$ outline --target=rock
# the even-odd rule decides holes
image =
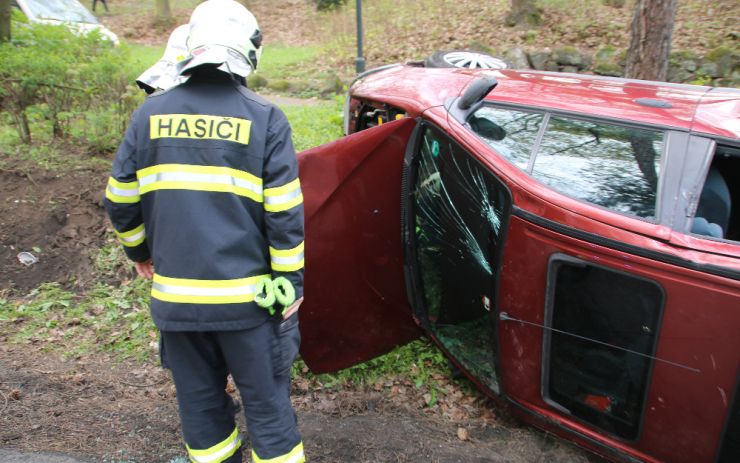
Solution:
[[[591,69],[593,65],[593,58],[591,54],[587,53],[582,53],[581,55],[581,59],[582,63],[579,67],[579,69],[583,70],[584,69]]]
[[[248,88],[253,89],[263,88],[268,86],[268,81],[265,77],[260,74],[251,74],[247,79],[247,84]]]
[[[694,74],[698,68],[699,59],[691,51],[683,50],[672,52],[669,59],[668,80],[670,82],[692,82],[695,78]]]
[[[529,61],[526,53],[523,48],[519,47],[515,47],[505,51],[503,55],[504,59],[510,63],[514,69],[529,69],[530,67]]]
[[[694,77],[692,73],[687,71],[679,66],[669,66],[667,81],[670,82],[683,83],[693,81]]]
[[[578,67],[574,66],[563,66],[560,68],[560,72],[569,73],[577,73],[579,69]]]
[[[345,90],[345,86],[344,82],[340,79],[338,75],[334,73],[328,73],[324,79],[320,87],[319,92],[322,96],[328,96],[334,94],[342,94]]]
[[[705,63],[710,62],[716,64],[717,68],[717,73],[716,77],[729,77],[736,68],[740,67],[740,55],[739,55],[727,46],[721,46],[712,50],[704,56]]]
[[[723,77],[720,71],[720,67],[717,63],[713,62],[706,62],[700,66],[697,72],[697,74],[714,78],[718,78]]]
[[[549,51],[542,51],[538,52],[530,53],[529,57],[532,67],[537,70],[546,70],[548,63],[552,62],[552,53]]]
[[[291,86],[289,82],[286,80],[278,80],[276,81],[271,81],[267,84],[267,88],[271,89],[272,90],[284,92],[289,90]]]
[[[594,73],[602,75],[618,77],[623,75],[623,70],[620,64],[620,54],[618,53],[616,48],[607,45],[600,48],[595,54],[593,58],[593,63],[591,67]]]
[[[565,46],[567,47],[561,47],[554,50],[553,57],[556,63],[560,65],[567,66],[573,66],[580,67],[583,63],[581,55],[578,50],[573,47]]]

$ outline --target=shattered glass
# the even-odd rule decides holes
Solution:
[[[508,194],[502,185],[472,157],[436,128],[426,126],[422,139],[413,194],[414,201],[417,260],[421,276],[426,315],[432,332],[448,351],[468,370],[488,385],[494,392],[498,392],[494,361],[495,343],[491,313],[495,284],[495,266],[500,248],[504,214],[509,204]]]

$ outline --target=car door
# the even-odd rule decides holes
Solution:
[[[501,393],[499,385],[495,307],[498,297],[497,284],[512,202],[510,190],[474,153],[466,148],[441,125],[423,121],[407,154],[405,166],[407,170],[404,193],[404,240],[406,244],[407,282],[415,315],[431,337],[461,370],[483,390],[494,395]]]
[[[394,347],[419,337],[422,333],[414,322],[407,298],[403,269],[403,248],[401,236],[401,191],[403,160],[408,141],[417,124],[414,119],[406,118],[351,135],[331,143],[300,153],[298,157],[305,209],[305,301],[300,309],[302,342],[301,355],[309,368],[318,373],[342,369],[390,351]]]

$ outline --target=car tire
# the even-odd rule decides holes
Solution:
[[[483,53],[463,50],[452,50],[448,51],[437,51],[424,60],[425,67],[434,68],[457,68],[480,69],[506,69],[511,67],[505,60]]]

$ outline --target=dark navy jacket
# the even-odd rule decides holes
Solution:
[[[151,305],[154,322],[159,329],[170,331],[205,331],[245,329],[262,323],[269,315],[253,301],[256,281],[263,276],[286,276],[296,288],[296,298],[302,295],[303,265],[303,202],[289,123],[282,111],[221,72],[195,73],[188,82],[166,91],[151,95],[135,113],[117,153],[106,192],[105,204],[115,230],[130,259],[140,262],[152,258],[155,272]]]

